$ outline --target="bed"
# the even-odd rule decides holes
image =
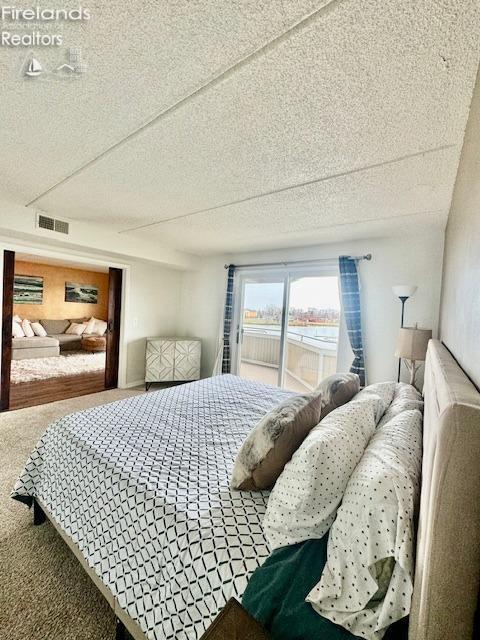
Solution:
[[[250,574],[269,554],[261,523],[265,512],[268,494],[232,491],[228,488],[231,464],[246,435],[264,414],[292,393],[229,375],[225,375],[130,398],[63,417],[51,426],[43,436],[15,487],[14,496],[30,505],[35,500],[74,551],[132,636],[152,640],[195,638],[208,627],[229,598],[241,596]]]
[[[241,597],[251,573],[270,555],[261,525],[269,493],[233,492],[227,487],[232,461],[246,434],[264,413],[288,396],[288,392],[227,375],[117,402],[64,417],[46,432],[14,489],[14,498],[35,506],[38,521],[45,512],[109,602],[121,622],[136,640],[198,639],[229,599]],[[480,395],[442,344],[431,340],[426,361],[423,474],[414,595],[408,636],[412,640],[472,639],[480,573],[480,481],[478,459],[480,447]]]

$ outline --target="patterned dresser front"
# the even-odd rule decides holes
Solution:
[[[146,349],[146,370],[145,381],[147,386],[153,382],[180,381],[191,381],[200,379],[201,342],[197,339],[185,338],[153,337],[155,338],[147,338]]]

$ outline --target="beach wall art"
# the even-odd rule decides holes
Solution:
[[[14,279],[14,296],[13,301],[17,304],[43,304],[43,277],[22,275],[15,274]]]

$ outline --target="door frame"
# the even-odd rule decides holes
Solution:
[[[106,349],[105,376],[105,390],[117,388],[118,384],[119,352],[120,344],[121,313],[122,301],[122,277],[123,273],[121,269],[110,267],[109,272],[107,324]]]
[[[52,258],[69,263],[73,262],[93,266],[97,266],[105,268],[115,268],[122,271],[121,288],[121,300],[118,355],[118,388],[127,388],[139,383],[127,383],[127,325],[126,320],[130,303],[130,281],[131,265],[106,258],[99,258],[98,254],[80,253],[72,249],[67,253],[65,247],[60,250],[48,247],[27,243],[23,244],[19,241],[10,241],[3,237],[0,241],[0,288],[3,297],[4,270],[3,259],[5,251],[21,254],[30,254],[39,257]],[[0,375],[3,382],[4,375],[10,367],[11,355],[8,364],[4,363],[3,347],[0,359]],[[8,333],[8,322],[3,323],[3,312],[0,316],[0,323],[2,327],[2,337],[5,325]]]
[[[258,278],[265,281],[283,280],[284,286],[282,306],[282,318],[280,340],[280,350],[278,380],[278,386],[282,389],[285,371],[286,343],[285,336],[288,330],[288,312],[291,280],[300,277],[339,277],[338,263],[332,261],[331,263],[290,266],[272,266],[248,268],[239,267],[236,272],[233,292],[232,361],[232,373],[239,375],[241,351],[241,333],[243,329],[242,309],[246,280]],[[343,357],[339,358],[339,354],[345,350],[343,344],[346,337],[344,317],[340,297],[339,337],[337,347],[337,370],[339,370],[339,359],[343,362]]]
[[[2,258],[3,265],[2,278],[2,328],[1,351],[1,374],[0,397],[0,411],[8,410],[10,403],[10,388],[12,345],[13,298],[14,271],[15,265],[15,252],[8,250],[4,250]]]

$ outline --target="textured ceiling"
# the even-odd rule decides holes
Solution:
[[[0,188],[21,203],[71,218],[101,224],[132,237],[147,237],[176,248],[200,254],[279,247],[397,233],[444,224],[448,212],[478,61],[480,6],[477,0],[412,0],[255,1],[177,0],[169,2],[91,3],[92,21],[64,28],[73,45],[81,46],[90,69],[78,82],[30,82],[19,80],[16,52],[0,50],[0,71],[7,80],[1,87]]]

